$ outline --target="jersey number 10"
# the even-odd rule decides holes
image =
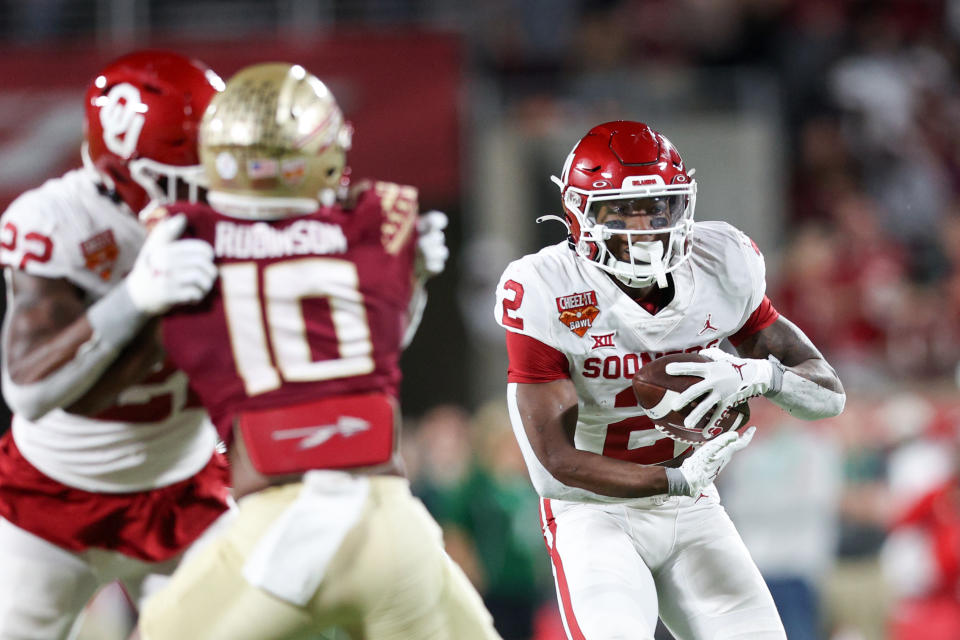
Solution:
[[[263,267],[263,290],[259,291],[257,262],[244,262],[219,266],[224,307],[235,363],[249,397],[279,388],[285,382],[313,382],[368,374],[374,370],[373,347],[356,266],[348,260],[312,257],[270,264]],[[340,358],[315,361],[312,357],[301,302],[305,298],[325,298],[328,302]]]

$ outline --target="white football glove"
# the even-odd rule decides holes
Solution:
[[[703,380],[692,385],[675,397],[670,409],[679,410],[701,395],[707,394],[687,416],[684,421],[685,428],[693,429],[712,408],[713,413],[703,430],[705,431],[719,422],[723,414],[731,407],[749,398],[762,395],[772,388],[774,377],[774,367],[768,360],[740,358],[715,347],[702,350],[698,354],[711,358],[712,362],[671,363],[666,366],[666,373],[671,375],[703,377]]]
[[[208,243],[198,239],[178,239],[186,225],[186,217],[181,214],[159,221],[149,234],[137,257],[133,267],[124,282],[134,306],[142,313],[150,315],[160,315],[175,305],[199,302],[209,292],[217,276],[213,249]]]
[[[446,245],[444,230],[448,224],[448,219],[445,213],[437,210],[432,210],[423,214],[418,218],[417,225],[418,238],[417,243],[417,254],[415,270],[417,277],[424,280],[442,273],[449,255],[449,251]]]
[[[679,468],[689,488],[688,496],[695,497],[715,479],[730,460],[735,452],[745,448],[750,442],[756,430],[755,425],[745,430],[741,436],[735,431],[728,432],[699,446],[692,455],[683,462]]]

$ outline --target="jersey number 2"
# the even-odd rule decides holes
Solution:
[[[311,382],[363,375],[374,371],[373,348],[356,266],[352,262],[333,258],[305,258],[263,266],[263,292],[259,292],[257,263],[245,262],[219,266],[224,306],[235,363],[248,395],[253,396],[279,388],[285,382]],[[328,301],[340,358],[313,361],[301,304],[304,298],[324,298]]]
[[[522,330],[524,325],[524,321],[517,313],[522,303],[524,292],[523,286],[519,283],[513,280],[507,280],[503,286],[508,291],[512,291],[514,295],[512,299],[508,299],[505,295],[502,300],[502,308],[503,308],[501,321],[504,326]]]
[[[678,455],[674,441],[657,432],[651,419],[642,415],[628,418],[608,425],[602,455],[640,464],[651,465],[669,460]],[[639,406],[631,385],[615,396],[614,407],[621,408]]]

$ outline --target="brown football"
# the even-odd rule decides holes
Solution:
[[[696,376],[674,376],[666,373],[666,365],[675,362],[708,362],[709,359],[696,353],[679,353],[661,357],[643,366],[633,379],[632,384],[634,392],[641,407],[651,409],[661,402],[667,393],[675,395],[703,379]],[[685,417],[697,404],[698,398],[679,410],[669,412],[666,416],[658,419],[651,418],[658,430],[681,442],[697,444],[707,441],[731,429],[739,429],[746,426],[750,415],[748,403],[744,402],[733,407],[724,415],[719,424],[704,432],[705,427],[711,414],[707,414],[694,429],[687,429],[683,423]]]

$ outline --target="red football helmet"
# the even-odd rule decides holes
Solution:
[[[689,257],[690,247],[687,237],[692,229],[696,192],[696,184],[677,150],[667,138],[642,122],[616,121],[595,126],[579,141],[566,159],[560,178],[550,178],[561,188],[565,219],[578,255],[632,287],[648,286],[655,282],[662,287],[667,286],[666,274],[675,269]],[[641,208],[649,215],[656,215],[650,229],[629,229],[619,220],[598,224],[600,211],[636,211]],[[608,249],[607,240],[620,236],[628,246],[629,261],[620,259]]]
[[[176,200],[179,180],[189,186],[189,199],[195,200],[202,169],[199,163],[197,140],[200,120],[212,96],[225,86],[219,76],[205,65],[175,53],[163,51],[139,51],[124,56],[107,65],[93,80],[86,93],[83,156],[84,164],[95,172],[109,190],[114,191],[135,215],[149,204]]]

